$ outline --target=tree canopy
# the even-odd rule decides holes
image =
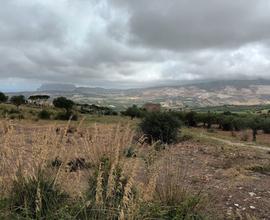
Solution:
[[[68,113],[71,110],[75,103],[71,100],[64,97],[59,97],[53,100],[53,105],[58,108],[62,108],[66,110]]]
[[[0,103],[4,103],[7,102],[8,98],[8,96],[7,96],[2,92],[0,92]]]
[[[10,102],[16,106],[17,106],[17,108],[21,105],[26,103],[26,100],[24,96],[23,95],[20,95],[16,96],[12,96],[10,100]]]

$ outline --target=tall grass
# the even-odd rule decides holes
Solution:
[[[198,219],[200,208],[200,195],[190,196],[189,189],[179,186],[179,179],[185,180],[184,169],[174,170],[175,161],[167,158],[146,164],[143,158],[146,148],[155,148],[146,144],[141,145],[134,141],[134,130],[128,125],[119,124],[115,125],[93,125],[85,128],[82,121],[76,128],[69,122],[64,126],[53,124],[43,126],[12,121],[2,121],[0,129],[0,154],[1,158],[0,163],[0,213],[4,216],[12,216],[16,219],[127,219],[168,219],[172,216],[187,219],[194,215]],[[87,163],[87,166],[79,166],[72,172],[69,166],[72,161],[79,160]],[[131,146],[135,148],[137,157],[126,157],[124,151]],[[142,167],[150,165],[147,173]]]

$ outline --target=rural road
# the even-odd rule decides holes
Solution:
[[[245,143],[235,142],[230,140],[226,140],[221,138],[214,137],[200,133],[200,136],[203,137],[218,141],[228,145],[233,146],[243,147],[257,149],[257,150],[270,151],[270,147],[268,147],[257,145],[249,144]]]

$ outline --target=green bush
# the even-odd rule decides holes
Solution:
[[[150,142],[153,141],[160,141],[163,143],[172,143],[176,141],[181,124],[180,120],[170,113],[162,113],[154,112],[156,113],[151,113],[147,114],[145,118],[141,121],[140,127],[143,133],[148,137]]]
[[[62,112],[58,112],[60,113],[57,113],[54,119],[57,120],[70,120],[70,119],[74,121],[77,121],[78,119],[78,115],[75,114],[71,112],[64,112],[66,113]]]
[[[7,102],[8,98],[9,97],[4,94],[5,93],[0,92],[0,103],[4,103]]]
[[[269,118],[265,120],[262,122],[262,130],[263,128],[264,133],[269,134],[270,134],[270,119]]]
[[[130,119],[139,118],[145,117],[144,116],[146,112],[139,108],[135,105],[133,105],[133,106],[126,109],[127,110],[120,113],[125,116],[129,116],[132,118]]]
[[[27,101],[26,100],[24,96],[23,95],[19,95],[17,96],[13,96],[10,98],[10,102],[16,106],[18,109],[20,105],[26,104]]]
[[[70,112],[72,108],[75,104],[73,101],[64,97],[60,97],[56,98],[53,100],[53,104],[55,107],[65,109],[67,113]]]
[[[233,126],[233,118],[234,120],[233,116],[224,116],[221,120],[221,126],[224,131],[232,131],[234,127]]]
[[[43,110],[38,113],[38,118],[41,119],[50,119],[51,113],[46,110]]]
[[[186,124],[191,127],[196,127],[197,125],[197,113],[193,111],[189,112],[185,115]]]
[[[18,219],[57,219],[57,213],[63,206],[68,198],[68,194],[64,193],[55,185],[54,180],[50,178],[50,176],[41,171],[39,171],[36,177],[26,178],[19,175],[16,181],[14,181],[13,186],[9,200],[9,205],[12,215]]]

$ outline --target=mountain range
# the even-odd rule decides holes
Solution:
[[[255,80],[234,80],[212,81],[185,84],[185,85],[164,86],[156,87],[132,89],[108,89],[97,87],[76,87],[75,85],[67,84],[44,84],[36,91],[23,93],[27,96],[35,94],[47,94],[52,97],[65,96],[72,99],[77,102],[84,103],[91,103],[115,107],[121,109],[134,104],[141,105],[147,102],[161,103],[165,107],[175,109],[187,107],[201,107],[210,106],[233,105],[255,105],[270,104],[270,80],[262,79]]]

